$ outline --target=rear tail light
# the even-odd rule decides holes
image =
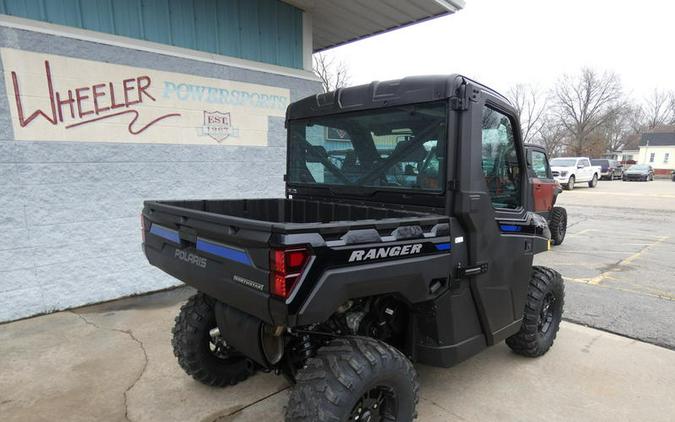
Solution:
[[[274,295],[285,299],[289,297],[292,290],[299,279],[309,259],[310,255],[309,250],[305,248],[295,248],[291,249],[275,249],[271,251],[270,258],[270,292]]]

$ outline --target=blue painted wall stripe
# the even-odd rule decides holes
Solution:
[[[31,19],[145,40],[175,46],[295,68],[302,68],[302,11],[279,0],[47,0],[0,0],[0,13]]]
[[[252,266],[252,262],[251,259],[245,251],[233,248],[217,243],[198,238],[196,244],[196,250],[203,251],[218,256],[234,261],[250,266]]]

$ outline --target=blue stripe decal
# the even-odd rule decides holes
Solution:
[[[522,231],[522,227],[517,225],[501,225],[500,227],[502,231],[507,232],[518,232]]]
[[[246,252],[220,244],[197,238],[196,249],[202,251],[250,266],[253,266],[251,259]]]
[[[174,230],[156,224],[152,224],[150,229],[150,233],[175,243],[180,244],[180,240],[178,232]]]
[[[442,251],[446,251],[451,250],[452,246],[452,244],[448,242],[449,243],[440,243],[435,245],[436,249]]]

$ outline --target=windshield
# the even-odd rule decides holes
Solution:
[[[609,165],[609,161],[608,160],[598,159],[592,159],[591,162],[592,165],[603,166],[607,166]]]
[[[433,191],[441,191],[443,186],[446,144],[447,108],[445,102],[438,102],[343,114],[291,121],[289,128],[290,136],[288,154],[288,182],[295,183],[326,185],[339,185],[360,187],[399,188]]]
[[[630,170],[648,170],[649,168],[649,166],[647,165],[632,165],[634,166],[630,167]]]
[[[574,167],[576,164],[576,159],[565,159],[557,158],[552,160],[550,164],[551,166],[564,167]]]

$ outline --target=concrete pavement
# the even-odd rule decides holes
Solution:
[[[0,418],[4,421],[178,421],[281,421],[289,390],[282,377],[260,374],[235,387],[215,389],[200,385],[184,374],[177,365],[170,346],[170,330],[179,306],[192,292],[187,287],[146,296],[126,299],[0,325]],[[571,420],[652,421],[670,421],[675,413],[675,351],[569,323],[564,322],[555,345],[547,355],[537,359],[527,359],[514,354],[502,343],[453,368],[441,369],[418,365],[422,386],[418,418],[422,421],[474,420],[489,421]]]

